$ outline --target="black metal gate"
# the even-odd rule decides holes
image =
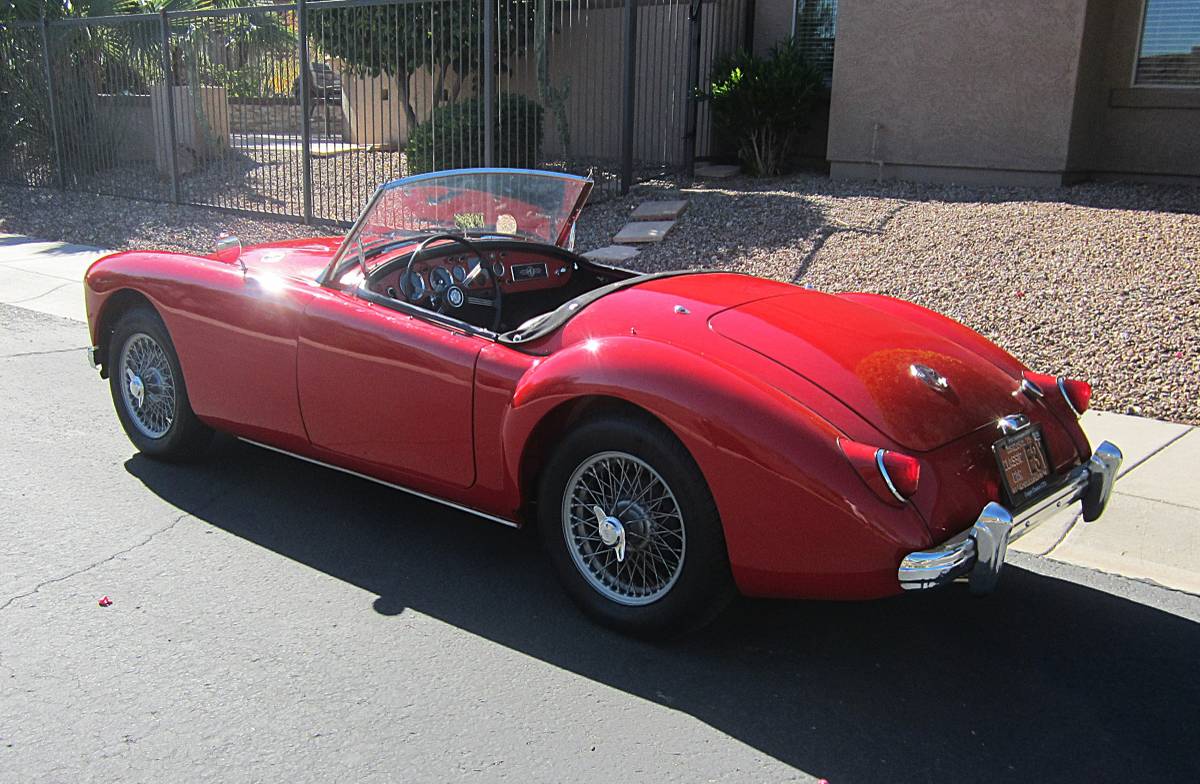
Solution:
[[[0,182],[73,189],[125,197],[271,214],[306,221],[349,222],[378,183],[420,171],[482,165],[549,168],[591,174],[601,188],[626,190],[641,177],[684,171],[715,151],[706,106],[694,98],[715,57],[742,45],[747,35],[746,0],[299,0],[290,4],[12,23],[0,27]]]

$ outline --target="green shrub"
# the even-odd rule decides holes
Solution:
[[[718,136],[732,141],[736,146],[739,157],[750,174],[761,176],[776,175],[785,163],[791,147],[798,135],[807,128],[814,108],[825,91],[822,74],[808,62],[795,43],[789,40],[775,46],[765,58],[740,50],[719,59],[714,63],[709,94],[701,97],[709,102]]]
[[[437,170],[478,167],[483,165],[483,147],[484,129],[483,106],[479,97],[438,107],[432,113],[430,119],[418,124],[410,133],[406,150],[409,173],[413,174]],[[507,94],[501,96],[496,112],[494,139],[495,165],[504,167],[531,168],[537,164],[542,140],[543,110],[539,104],[521,95]]]

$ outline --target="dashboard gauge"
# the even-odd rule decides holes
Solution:
[[[408,279],[409,299],[414,302],[418,302],[424,298],[428,292],[428,289],[424,278],[421,273],[415,271],[410,273]]]
[[[503,278],[505,271],[505,265],[501,262],[497,261],[492,263],[492,273],[498,278]]]
[[[455,282],[461,283],[465,280],[467,272],[465,266],[461,264],[458,264],[453,267],[453,277]]]
[[[450,274],[445,268],[437,267],[431,271],[430,276],[431,285],[434,292],[440,293],[450,286],[453,282]]]

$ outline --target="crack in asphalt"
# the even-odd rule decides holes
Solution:
[[[7,302],[4,304],[18,306],[22,303],[27,303],[39,299],[73,284],[75,281],[67,281],[56,286],[40,294],[33,296]]]
[[[84,351],[87,347],[82,346],[63,349],[28,352],[4,355],[0,355],[0,359],[20,358],[25,357],[39,356]]]
[[[245,484],[244,482],[234,482],[228,487],[220,489],[197,506],[194,511],[181,513],[168,524],[148,534],[141,541],[82,567],[65,574],[43,580],[26,592],[11,597],[0,605],[0,612],[7,610],[11,605],[19,600],[36,594],[44,587],[71,579],[145,546],[158,537],[170,531],[188,517],[197,517],[227,493]]]
[[[177,517],[169,524],[154,531],[135,544],[111,554],[90,564],[63,575],[50,578],[40,582],[28,591],[11,597],[0,606],[0,612],[4,611],[16,601],[36,594],[44,587],[67,580],[87,572],[113,560],[122,555],[127,554],[148,544],[156,538],[174,528],[187,517],[193,516],[192,513],[185,512]]]

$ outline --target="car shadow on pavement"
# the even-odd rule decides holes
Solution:
[[[136,455],[125,466],[152,491],[205,523],[377,595],[371,612],[394,615],[413,610],[594,681],[684,713],[782,762],[831,781],[1200,781],[1195,728],[1200,725],[1199,624],[1095,589],[1009,567],[999,593],[981,601],[954,587],[943,591],[866,603],[739,601],[712,628],[666,645],[631,640],[596,626],[580,615],[560,591],[530,536],[377,485],[233,441],[219,448],[211,461],[191,466],[164,465]]]

